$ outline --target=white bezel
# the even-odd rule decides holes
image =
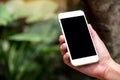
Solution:
[[[65,35],[64,31],[62,27],[62,25],[60,19],[69,18],[71,17],[84,16],[86,23],[87,24],[88,24],[84,13],[82,10],[76,10],[78,11],[74,11],[66,12],[58,14],[59,21],[61,28],[65,41],[66,45],[67,45],[67,49],[70,56],[70,62],[71,60],[72,65],[77,66],[88,64],[96,62],[100,61],[99,60],[98,56],[96,53],[96,55],[91,56],[87,57],[85,57],[77,59],[72,59],[71,55],[70,55],[70,51],[68,45]],[[91,38],[92,40],[93,41],[92,36]],[[94,43],[94,41],[93,44],[95,47]],[[90,37],[91,35],[91,34],[90,32]],[[89,28],[88,29],[89,31]],[[96,48],[95,49],[96,51]],[[96,52],[97,53],[97,50]]]

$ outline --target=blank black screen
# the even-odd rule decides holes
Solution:
[[[89,56],[96,55],[96,52],[93,45],[92,40],[89,33],[84,17],[85,16],[80,16],[76,17],[73,17],[69,18],[61,19],[61,21],[63,28],[66,38],[70,52],[72,59],[75,59]]]

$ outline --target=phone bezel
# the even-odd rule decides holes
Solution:
[[[72,59],[69,48],[65,35],[64,31],[62,26],[61,19],[67,18],[80,16],[84,16],[86,23],[87,26],[88,24],[88,23],[85,16],[84,12],[82,10],[78,10],[76,11],[72,11],[60,13],[58,15],[60,26],[65,40],[66,46],[67,44],[67,49],[70,56],[70,60],[72,64],[72,65],[77,66],[88,64],[96,62],[100,61],[99,60],[98,55],[96,54],[97,55],[93,55],[86,57],[76,59]],[[89,30],[89,27],[88,30],[90,34],[90,36],[92,40],[96,53],[97,53],[97,50],[96,50],[93,39],[92,38],[91,34]]]

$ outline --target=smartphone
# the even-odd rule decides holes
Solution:
[[[91,35],[89,31],[88,25],[84,12],[82,10],[78,10],[76,11],[72,11],[60,13],[59,12],[58,17],[60,25],[65,41],[66,45],[67,45],[67,49],[70,56],[70,60],[72,65],[77,66],[93,63],[98,62],[99,60],[99,56],[98,58],[97,52],[95,48],[94,43],[92,39]]]

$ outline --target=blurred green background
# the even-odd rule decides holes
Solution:
[[[58,22],[57,15],[60,12],[74,10],[82,9],[85,11],[89,21],[95,25],[93,26],[98,25],[97,22],[98,18],[95,17],[95,16],[91,18],[91,15],[88,13],[92,11],[94,15],[94,11],[98,12],[95,8],[94,10],[94,4],[90,3],[90,0],[85,0],[80,2],[80,0],[0,0],[0,80],[93,80],[94,78],[85,75],[72,69],[65,65],[60,54],[58,38],[61,33],[60,27]],[[104,36],[102,41],[107,42],[107,41]],[[89,10],[88,8],[90,7],[89,3],[93,6]],[[100,28],[95,28],[96,30],[100,30]],[[94,23],[93,19],[96,20]],[[104,7],[103,5],[103,11],[105,6]],[[102,22],[102,26],[104,26],[103,24]],[[95,0],[93,0],[94,3]],[[99,14],[96,15],[99,16]],[[84,6],[87,5],[89,6]]]
[[[62,58],[60,54],[59,47],[58,38],[61,33],[57,17],[57,13],[67,10],[67,4],[65,4],[64,3],[66,1],[62,1],[63,3],[60,3],[56,0],[4,0],[0,1],[0,51],[0,80],[73,80],[79,78],[88,80],[89,78],[73,70],[68,67],[63,63]],[[64,5],[63,8],[60,8],[60,4],[64,4]],[[80,77],[83,76],[83,78]]]

